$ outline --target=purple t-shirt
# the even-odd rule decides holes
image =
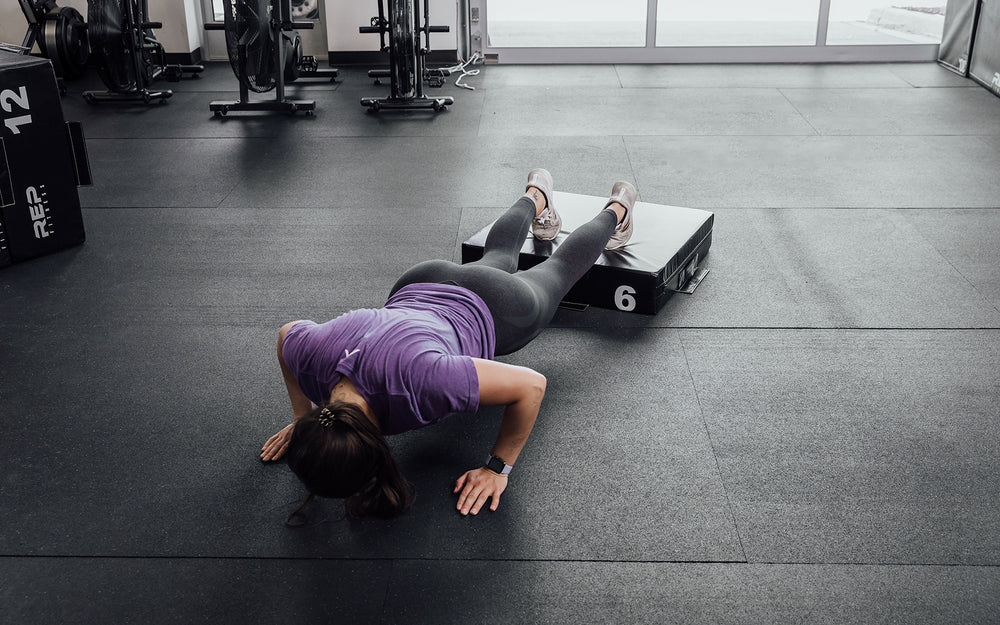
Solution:
[[[384,434],[394,434],[428,425],[456,412],[476,412],[479,402],[478,379],[472,358],[493,359],[495,344],[495,332],[491,314],[481,298],[467,289],[453,285],[421,283],[408,285],[395,293],[383,308],[354,310],[323,324],[307,321],[297,323],[287,332],[282,345],[282,358],[295,377],[302,391],[315,405],[327,404],[332,389],[344,375],[353,383],[378,419]]]

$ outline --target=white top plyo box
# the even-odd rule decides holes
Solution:
[[[709,211],[637,201],[634,207],[634,233],[628,244],[617,250],[603,252],[588,272],[567,294],[564,303],[571,305],[600,307],[647,314],[657,313],[674,292],[681,289],[707,254],[712,240],[714,214]],[[519,269],[527,269],[546,259],[571,232],[597,214],[607,202],[607,198],[559,192],[554,192],[553,203],[563,220],[561,233],[551,242],[538,241],[528,234],[520,252]],[[492,222],[462,244],[462,263],[472,262],[482,257],[483,247]]]

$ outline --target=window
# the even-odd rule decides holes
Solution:
[[[656,24],[656,46],[762,46],[815,45],[819,12],[819,0],[703,0],[697,3],[686,0],[659,0]]]
[[[646,39],[647,0],[559,0],[487,0],[488,47],[644,47]]]
[[[888,0],[831,0],[826,45],[940,44],[943,30],[946,0],[906,0],[899,2]]]
[[[500,63],[667,63],[932,61],[937,57],[948,0],[471,0],[484,8],[484,52]]]

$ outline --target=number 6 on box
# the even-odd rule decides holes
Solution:
[[[636,291],[633,287],[626,285],[621,285],[615,290],[614,299],[615,304],[618,309],[626,312],[634,310],[636,308],[637,302],[635,297]]]

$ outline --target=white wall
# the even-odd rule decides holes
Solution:
[[[166,52],[171,53],[187,53],[192,52],[201,46],[202,28],[202,14],[199,0],[148,0],[149,21],[161,22],[164,27],[154,32],[156,39],[163,45]]]
[[[19,4],[16,0],[0,1],[0,41],[17,45],[21,45],[27,30],[27,23],[21,10]],[[86,19],[87,11],[87,0],[60,0],[58,3],[60,7],[64,6],[77,9]]]
[[[370,18],[378,15],[377,0],[325,0],[326,12],[327,40],[331,51],[378,51],[378,35],[370,34],[359,34],[358,27],[370,25]],[[430,21],[432,25],[445,25],[450,27],[450,33],[432,33],[431,38],[431,48],[438,50],[455,50],[457,46],[456,24],[457,20],[457,0],[430,0],[429,5]],[[415,0],[419,7],[422,16],[422,0]]]
[[[149,0],[149,20],[162,22],[164,26],[155,32],[155,36],[168,53],[189,53],[201,46],[202,26],[200,0]],[[20,45],[27,30],[27,24],[17,0],[2,0],[0,4],[0,41]],[[58,0],[58,6],[76,8],[86,19],[88,0]]]

